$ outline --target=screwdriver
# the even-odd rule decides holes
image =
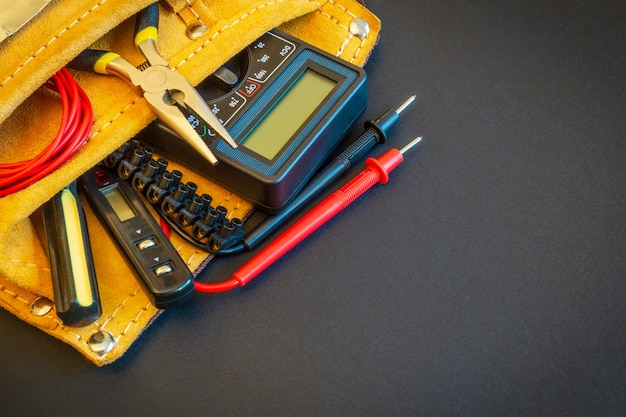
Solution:
[[[61,319],[64,325],[78,327],[88,325],[100,317],[102,310],[85,216],[75,182],[72,182],[43,205],[44,228],[47,242],[56,311],[57,316]]]
[[[375,145],[385,143],[391,130],[399,122],[401,113],[415,100],[416,96],[414,95],[406,99],[397,109],[389,109],[377,118],[373,120],[369,120],[364,123],[365,131],[339,155],[335,158],[322,170],[311,179],[290,204],[282,211],[267,218],[246,236],[241,243],[225,248],[218,247],[212,242],[208,245],[217,255],[228,255],[255,248],[261,241],[265,239],[283,224],[290,217],[326,189],[335,180],[351,168],[354,162],[365,157]]]
[[[307,237],[343,210],[377,183],[386,184],[389,179],[389,173],[402,163],[404,159],[403,154],[422,141],[422,136],[416,138],[400,150],[393,148],[377,158],[367,158],[366,163],[366,168],[341,188],[328,196],[253,257],[233,274],[230,279],[220,283],[203,283],[196,281],[193,285],[198,292],[220,292],[232,289],[238,286],[244,286],[270,266]]]

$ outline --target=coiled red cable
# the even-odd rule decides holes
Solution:
[[[59,93],[62,104],[62,120],[56,136],[40,154],[31,159],[13,163],[0,164],[0,198],[16,192],[30,185],[59,167],[69,159],[88,140],[93,121],[93,112],[91,104],[86,94],[73,78],[66,68],[62,68],[44,85],[50,89]]]

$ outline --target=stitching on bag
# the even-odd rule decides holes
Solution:
[[[7,293],[7,294],[16,299],[22,302],[27,305],[31,304],[30,303],[29,301],[21,297],[16,293],[15,292],[8,289],[4,286],[0,286],[0,291]]]
[[[83,337],[83,336],[73,331],[67,326],[64,325],[57,317],[47,313],[46,315],[42,316],[59,325],[65,333],[75,337],[79,343],[88,346],[88,342]],[[136,316],[130,320],[122,332],[115,336],[116,344],[122,337],[127,335],[132,326],[138,323],[141,316],[149,309],[151,304],[149,303],[142,307]],[[140,288],[141,287],[137,287],[134,292],[124,299],[111,315],[110,314],[102,325],[95,322],[97,329],[103,330],[108,323],[116,316],[119,311],[123,309],[128,301],[136,295]],[[0,286],[0,290],[27,306],[30,306],[30,301],[21,297],[15,292],[8,289],[4,286]],[[106,354],[98,355],[98,359],[104,357]]]
[[[133,325],[138,324],[141,316],[150,308],[151,304],[149,302],[142,307],[134,318],[130,319],[124,330],[114,337],[116,345],[120,341],[122,337],[126,336]],[[128,301],[137,295],[140,288],[138,286],[134,292],[128,295],[105,321],[101,326],[96,323],[99,330],[103,330],[108,323],[117,315],[117,313],[123,309]],[[110,352],[104,353],[106,354],[97,355],[99,359],[103,358],[105,356]],[[80,342],[87,345],[88,343],[81,338],[78,338]]]
[[[337,57],[343,54],[349,43],[354,37],[354,36],[350,31],[349,27],[342,23],[335,17],[331,15],[331,14],[320,9],[320,14],[326,17],[348,32],[348,36],[347,37],[342,44],[336,54]],[[357,58],[358,58],[365,45],[368,36],[366,36],[362,39],[360,44],[350,60],[351,63]],[[344,6],[340,4],[333,0],[328,0],[328,4],[329,3],[344,11],[347,14],[354,19],[358,17]]]
[[[0,286],[0,291],[4,292],[29,307],[31,303],[31,301],[23,298],[21,297],[16,293],[15,292],[8,289],[4,286]],[[52,315],[48,313],[40,317],[45,317],[54,322],[58,325],[63,326],[62,322],[55,316]]]
[[[25,261],[18,259],[10,259],[10,262],[33,268],[36,268],[40,270],[50,272],[50,269],[46,267],[41,266],[37,264],[25,262]]]
[[[345,12],[350,16],[353,18],[356,18],[357,16],[351,12],[344,6],[340,4],[336,3],[336,1],[334,0],[328,0],[328,2],[343,10]]]
[[[144,96],[137,96],[132,102],[128,104],[108,121],[103,125],[98,130],[93,132],[90,136],[90,140],[102,132],[109,127],[120,117],[133,106],[137,104]]]
[[[126,304],[133,296],[134,298],[139,290],[139,287],[137,287],[134,292],[130,293],[117,307],[106,319],[102,324],[97,324],[97,322],[96,321],[97,326],[99,329],[103,329],[110,321],[114,319],[118,312],[125,307]]]
[[[198,251],[195,251],[187,260],[186,262],[187,266],[190,266],[192,261],[196,256],[200,254]]]
[[[338,56],[342,55],[352,39],[354,39],[354,34],[353,36],[350,32],[348,36],[345,40],[337,53],[337,57]],[[350,62],[352,62],[357,58],[358,58],[365,45],[366,39],[366,37],[362,39],[360,44],[350,60]]]
[[[108,0],[102,0],[84,13],[55,35],[45,44],[40,47],[35,53],[27,58],[20,66],[16,68],[14,72],[7,77],[0,85],[1,88],[12,79],[24,68],[31,62],[41,53],[53,43],[60,38],[70,30],[77,24],[87,16],[92,13],[99,8],[103,4]]]
[[[350,33],[349,33],[347,38],[344,41],[341,46],[336,55],[339,56],[344,52],[349,43],[353,38],[354,36]]]
[[[190,0],[185,0],[187,4],[189,9],[192,13],[196,19],[200,20],[200,16],[194,9],[192,4]]]
[[[120,334],[116,339],[116,342],[120,340],[122,337],[127,335],[130,328],[134,325],[139,323],[139,320],[142,315],[150,308],[151,304],[149,303],[145,305],[144,305],[135,317],[135,318],[130,320],[130,321],[126,327]]]
[[[173,68],[178,68],[183,65],[188,61],[194,56],[204,49],[211,42],[218,36],[226,30],[231,28],[235,26],[253,14],[269,6],[286,2],[287,0],[276,0],[274,1],[269,1],[263,4],[259,5],[247,12],[242,15],[238,18],[232,22],[226,25],[221,28],[216,32],[200,46]],[[321,8],[320,2],[315,1],[310,2],[318,4],[318,8]]]
[[[114,337],[116,345],[120,341],[122,337],[126,336],[131,327],[139,322],[139,318],[148,310],[151,304],[148,303],[142,307],[134,318],[130,319],[124,330]],[[113,319],[118,312],[124,308],[126,303],[137,294],[139,287],[137,287],[134,292],[124,299],[111,315],[110,314],[102,325],[95,323],[98,330],[104,330],[106,325]],[[68,333],[76,337],[78,342],[88,347],[88,342],[82,336],[72,331],[64,325],[63,329]],[[97,355],[98,359],[103,358],[111,352],[108,352],[103,354]]]
[[[140,318],[149,308],[151,304],[148,303],[142,307],[134,318],[129,321],[124,330],[114,337],[116,345],[121,339],[121,338],[127,335],[132,326],[138,323]],[[103,325],[97,325],[98,330],[104,330],[105,326],[121,308],[123,308],[125,303],[131,298],[136,295],[138,289],[123,301],[120,305],[111,316],[109,316]],[[68,333],[76,337],[78,342],[88,347],[88,342],[80,335],[70,330],[65,326],[62,328]],[[98,359],[101,359],[110,353],[111,351],[106,353],[97,355]]]

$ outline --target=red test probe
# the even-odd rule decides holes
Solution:
[[[332,193],[269,244],[233,274],[231,279],[218,284],[206,284],[195,281],[195,289],[202,292],[221,292],[240,286],[244,286],[270,266],[307,237],[347,207],[354,201],[377,183],[386,184],[389,179],[389,173],[403,162],[403,154],[421,141],[423,137],[418,137],[400,150],[393,148],[378,158],[367,158],[366,163],[366,168],[358,174],[350,181],[338,190]]]

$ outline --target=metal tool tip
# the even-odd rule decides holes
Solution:
[[[416,98],[416,95],[411,95],[402,105],[401,104],[395,112],[398,114],[402,113]]]
[[[215,165],[219,162],[213,153],[203,141],[199,140],[192,143],[188,142],[192,145],[199,154],[212,165]]]
[[[400,151],[401,154],[403,154],[409,150],[422,141],[423,137],[421,136],[420,136],[416,138],[403,147]]]

